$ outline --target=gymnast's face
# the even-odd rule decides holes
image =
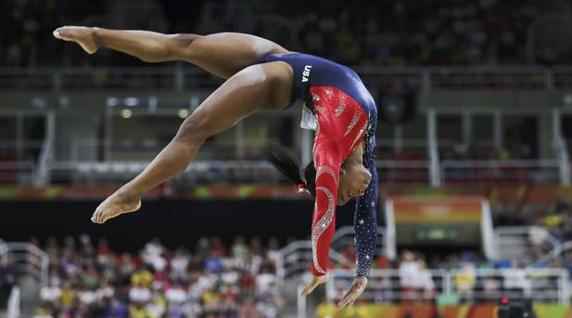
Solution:
[[[357,163],[343,166],[340,171],[340,175],[338,193],[338,206],[344,205],[350,201],[351,199],[363,196],[372,179],[371,173],[360,163]]]

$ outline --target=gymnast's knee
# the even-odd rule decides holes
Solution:
[[[174,139],[175,141],[182,142],[186,144],[195,144],[199,145],[203,143],[206,139],[213,135],[213,123],[211,119],[209,119],[209,115],[203,114],[199,109],[191,115],[192,116],[187,117],[179,129]]]
[[[188,33],[179,33],[177,34],[173,34],[170,45],[170,50],[172,54],[176,57],[188,57],[189,53],[193,51],[191,49],[194,42],[198,39],[204,36],[196,34]]]

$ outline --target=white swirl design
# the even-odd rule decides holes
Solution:
[[[318,167],[316,174],[316,180],[324,173],[326,173],[331,176],[334,180],[335,183],[337,183],[336,180],[336,174],[333,168],[329,166],[325,165]]]
[[[326,212],[320,220],[316,224],[313,228],[311,237],[312,243],[313,258],[314,266],[317,272],[321,274],[325,274],[326,272],[320,265],[318,261],[317,248],[318,242],[320,237],[326,230],[331,223],[333,219],[335,208],[334,196],[332,192],[328,188],[324,187],[317,187],[315,192],[321,191],[327,196],[328,200],[328,207]]]

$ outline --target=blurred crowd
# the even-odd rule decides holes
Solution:
[[[311,52],[331,57],[348,64],[377,65],[432,65],[473,64],[518,64],[527,63],[526,50],[522,49],[528,41],[529,26],[542,16],[546,9],[539,1],[510,1],[490,0],[468,1],[403,1],[363,1],[341,2],[327,6],[325,1],[312,1],[314,14],[307,15],[302,33],[302,46]],[[552,64],[558,63],[560,59],[570,61],[570,51],[563,55],[554,48],[545,52],[538,52],[536,62]]]
[[[277,252],[277,241],[271,241],[267,247],[263,247],[260,241],[255,239],[248,243],[239,238],[228,248],[217,239],[201,239],[192,253],[184,248],[173,250],[166,249],[158,240],[151,241],[136,255],[125,253],[115,253],[104,238],[94,245],[88,236],[82,236],[77,242],[69,237],[61,246],[53,239],[44,247],[51,260],[48,285],[40,291],[41,304],[35,317],[54,317],[69,318],[73,317],[144,318],[161,317],[248,318],[253,317],[267,318],[278,317],[283,303],[277,284],[276,268]]]
[[[101,238],[95,245],[88,236],[83,235],[76,239],[69,237],[59,242],[51,238],[42,247],[50,257],[49,283],[40,290],[40,304],[35,314],[37,318],[103,317],[108,318],[132,317],[137,318],[171,317],[234,318],[267,318],[280,317],[285,304],[279,281],[279,243],[273,238],[264,246],[258,238],[247,241],[239,237],[228,247],[217,238],[201,239],[191,251],[184,248],[168,249],[155,239],[146,244],[137,254],[113,252],[112,244]],[[389,270],[388,275],[377,276],[369,283],[376,303],[431,302],[444,301],[465,302],[493,301],[508,293],[528,296],[534,287],[545,286],[547,299],[555,299],[556,295],[549,292],[557,288],[557,281],[552,278],[532,277],[526,272],[525,267],[548,268],[566,268],[572,275],[572,253],[566,253],[560,258],[538,263],[539,258],[547,254],[552,246],[547,245],[547,233],[560,242],[571,239],[568,229],[572,221],[572,206],[565,202],[557,202],[553,210],[532,220],[548,231],[538,231],[530,235],[531,247],[528,255],[516,260],[486,260],[478,250],[457,250],[448,253],[442,252],[403,250],[397,259],[393,260],[382,254],[377,256],[373,264],[374,269]],[[11,257],[0,266],[0,295],[7,296],[17,281],[17,268]],[[339,252],[349,261],[346,269],[351,269],[356,257],[353,244],[349,241]],[[333,299],[340,299],[347,290],[349,281],[335,280]],[[452,294],[443,293],[447,281],[452,284]]]
[[[559,64],[572,63],[572,47],[564,41],[552,40],[539,32],[551,34],[562,25],[562,20],[543,18],[556,15],[570,20],[570,3],[558,0],[547,3],[529,0],[523,1],[478,0],[468,1],[451,0],[443,1],[434,0],[421,2],[412,0],[378,1],[289,1],[287,5],[278,0],[222,1],[195,1],[177,4],[170,1],[147,0],[121,2],[106,0],[81,4],[68,0],[13,0],[0,3],[0,59],[4,65],[48,65],[105,63],[110,64],[139,63],[135,60],[103,53],[89,59],[79,50],[53,40],[50,33],[56,26],[68,24],[95,25],[107,27],[149,29],[162,32],[187,32],[204,33],[230,31],[254,33],[270,38],[291,49],[317,54],[351,65],[391,65],[518,64],[528,63]],[[534,51],[525,50],[529,42]],[[531,25],[539,28],[531,32]],[[572,34],[563,32],[562,37]],[[529,35],[536,32],[536,38]]]

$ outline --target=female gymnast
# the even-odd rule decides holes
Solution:
[[[252,35],[237,33],[220,33],[207,35],[187,34],[164,34],[146,31],[113,30],[65,25],[52,33],[58,39],[75,42],[91,55],[103,47],[129,54],[146,62],[186,61],[226,80],[183,122],[174,138],[140,174],[117,190],[97,207],[91,219],[94,223],[102,223],[121,214],[139,210],[143,193],[181,172],[189,165],[206,139],[231,127],[243,118],[261,109],[281,110],[302,103],[316,131],[313,149],[313,163],[306,170],[306,182],[299,176],[299,168],[294,159],[282,152],[274,152],[272,162],[301,189],[312,193],[315,197],[311,237],[313,256],[313,281],[301,292],[304,297],[328,279],[328,252],[335,229],[335,204],[342,205],[357,197],[354,219],[357,266],[356,275],[351,288],[338,303],[339,309],[352,304],[365,288],[375,250],[377,231],[376,209],[378,180],[374,161],[377,114],[375,102],[357,74],[352,69],[322,58],[290,51],[271,41]]]

